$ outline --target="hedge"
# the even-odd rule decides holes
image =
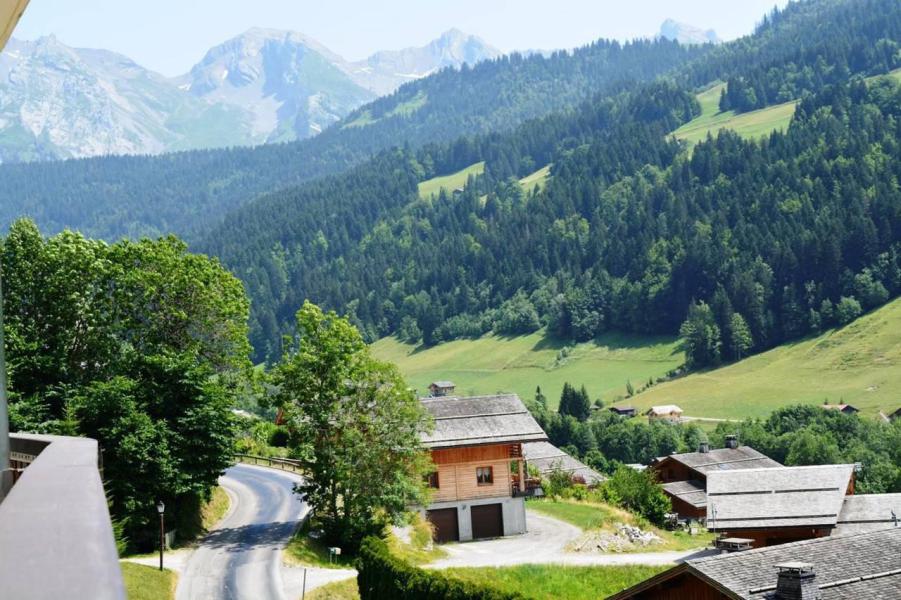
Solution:
[[[367,537],[362,543],[357,563],[358,573],[357,580],[361,600],[525,600],[523,595],[505,593],[448,577],[439,571],[420,569],[393,555],[384,540],[374,537]]]

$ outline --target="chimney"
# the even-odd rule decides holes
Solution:
[[[775,594],[775,598],[779,600],[818,600],[818,587],[815,580],[815,574],[812,564],[800,562],[788,562],[775,565],[778,570],[777,583]]]
[[[703,441],[699,443],[698,453],[709,453],[709,442],[705,441]]]
[[[725,438],[725,447],[731,449],[737,449],[738,445],[737,435],[727,435]]]

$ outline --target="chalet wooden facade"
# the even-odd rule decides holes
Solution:
[[[423,435],[423,443],[430,451],[435,470],[427,479],[432,491],[430,504],[421,511],[434,526],[436,541],[465,541],[525,533],[526,523],[524,500],[525,465],[523,443],[546,441],[546,435],[517,396],[507,395],[471,397],[440,396],[421,399],[423,404],[434,420],[434,430]]]
[[[653,406],[644,413],[648,418],[649,423],[657,421],[663,421],[675,423],[681,422],[683,413],[682,409],[675,405],[664,405],[660,406]]]

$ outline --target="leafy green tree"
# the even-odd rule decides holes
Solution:
[[[794,435],[787,454],[785,465],[812,465],[842,463],[841,453],[836,443],[827,435],[809,429],[805,429]]]
[[[733,313],[730,320],[729,329],[729,339],[730,351],[733,357],[737,360],[741,360],[753,346],[753,340],[750,329],[747,324],[743,316],[739,313]]]
[[[693,303],[689,308],[688,317],[680,328],[680,334],[683,339],[683,345],[686,355],[686,361],[689,367],[704,367],[717,365],[720,360],[721,337],[719,328],[709,306],[704,301],[697,303]]]
[[[547,410],[547,400],[546,396],[542,392],[540,386],[536,386],[535,401],[538,406],[543,410]]]
[[[423,502],[422,476],[427,470],[427,462],[418,437],[429,423],[423,409],[394,366],[373,359],[359,332],[345,319],[332,312],[326,312],[306,301],[298,313],[295,339],[289,350],[273,371],[272,380],[277,388],[275,400],[284,410],[291,436],[291,443],[307,474],[297,490],[311,506],[324,529],[326,542],[354,550],[365,536],[379,531],[410,504]]]
[[[843,296],[836,306],[835,311],[836,320],[842,325],[849,323],[858,317],[862,314],[862,308],[857,299],[852,296],[848,297]]]
[[[662,527],[666,514],[672,511],[671,502],[662,489],[655,481],[653,472],[649,470],[639,471],[621,464],[601,488],[601,492],[606,501],[613,503],[642,516],[652,523]]]

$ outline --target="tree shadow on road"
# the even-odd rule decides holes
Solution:
[[[241,552],[265,548],[282,548],[291,538],[299,522],[295,521],[277,522],[250,524],[237,527],[216,529],[201,540],[201,546],[225,550],[229,552]]]

